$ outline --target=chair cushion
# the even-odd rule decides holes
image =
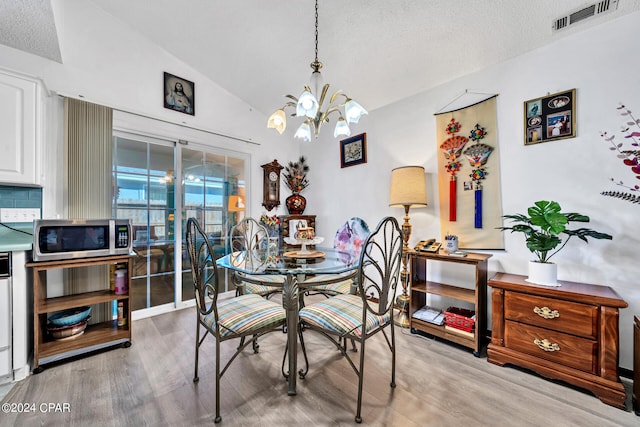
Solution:
[[[281,292],[283,287],[269,286],[256,284],[247,282],[243,282],[244,290],[244,295],[251,294],[255,294],[263,296],[276,292]]]
[[[360,296],[347,294],[343,294],[320,301],[309,305],[300,310],[299,315],[301,321],[311,326],[318,327],[339,335],[350,333],[358,337],[362,337],[362,329],[361,324],[363,308],[363,303]],[[376,315],[367,310],[366,327],[366,333],[390,321],[390,314],[388,313],[382,316]]]
[[[321,284],[328,281],[340,281],[341,278],[345,277],[349,277],[354,275],[354,270],[336,274],[318,274],[308,277],[304,280],[300,282],[299,281],[300,285],[312,285]]]
[[[281,305],[263,298],[255,294],[250,294],[219,301],[218,306],[219,323],[222,327],[219,328],[219,334],[223,337],[229,336],[233,334],[244,335],[249,335],[261,329],[271,326],[275,327],[284,323],[287,314]],[[215,320],[213,312],[202,319],[203,323],[211,330],[215,329]]]
[[[348,271],[340,274],[318,274],[308,278],[303,281],[299,282],[300,286],[305,287],[310,292],[315,292],[337,294],[343,293],[347,294],[351,293],[351,286],[354,282],[352,278],[344,280],[339,280],[345,277],[353,277],[355,271]]]
[[[250,277],[251,282],[242,279],[242,283],[244,286],[244,294],[257,294],[262,296],[281,291],[286,279],[285,275],[252,275],[250,276],[239,274],[240,279]],[[253,281],[258,281],[263,283],[254,283]],[[273,284],[275,286],[270,286],[269,284]]]
[[[351,285],[355,282],[351,279],[344,281],[333,283],[315,286],[309,288],[308,290],[313,293],[314,292],[328,293],[343,294],[349,294],[351,291]]]

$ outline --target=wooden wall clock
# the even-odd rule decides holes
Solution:
[[[262,165],[263,171],[263,201],[262,205],[269,211],[280,205],[280,173],[283,168],[276,159],[273,162]]]

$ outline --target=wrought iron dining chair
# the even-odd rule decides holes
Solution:
[[[360,255],[357,280],[358,294],[340,294],[308,305],[300,310],[299,338],[305,359],[307,358],[302,331],[310,330],[319,332],[336,346],[347,360],[358,377],[358,389],[357,406],[355,422],[362,423],[361,413],[366,340],[380,332],[384,335],[388,347],[391,353],[391,387],[395,388],[395,334],[393,318],[394,298],[397,285],[400,279],[403,239],[401,230],[396,219],[392,217],[386,217],[379,223],[374,231],[367,237]],[[359,343],[360,355],[358,366],[352,359],[346,349],[346,339],[351,339]],[[307,372],[300,372],[302,378]],[[391,329],[388,335],[386,328]]]
[[[307,295],[320,294],[327,296],[333,296],[341,294],[356,293],[355,277],[357,273],[357,269],[339,274],[334,274],[318,275],[312,276],[300,282],[300,285],[307,288]],[[345,256],[350,257],[355,261],[359,258],[361,250],[366,239],[370,232],[368,225],[362,218],[356,217],[352,217],[339,228],[336,233],[333,244],[334,248],[344,252]]]
[[[250,262],[261,263],[267,263],[277,256],[277,246],[273,249],[268,233],[267,228],[254,219],[248,217],[243,219],[231,229],[230,238],[232,252],[241,251],[246,251],[247,257],[251,257]],[[249,294],[256,294],[268,298],[274,294],[282,292],[282,288],[285,281],[286,277],[282,275],[272,275],[268,274],[260,275],[249,275],[237,272],[234,272],[234,280],[238,295]]]
[[[215,338],[216,346],[215,356],[216,374],[216,423],[221,422],[220,409],[220,380],[233,361],[244,348],[260,337],[270,332],[281,331],[285,323],[286,314],[281,305],[255,294],[242,295],[222,300],[217,300],[221,285],[218,280],[216,264],[212,245],[195,218],[189,218],[187,222],[186,241],[194,287],[197,312],[194,382],[199,382],[198,371],[199,349],[207,335],[211,334]],[[221,343],[236,338],[249,340],[237,348],[221,370]],[[206,331],[200,339],[200,327]]]

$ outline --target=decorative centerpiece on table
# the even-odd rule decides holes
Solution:
[[[283,174],[285,183],[293,194],[288,197],[285,202],[289,214],[302,214],[306,207],[306,200],[300,193],[309,186],[309,182],[306,176],[309,170],[305,157],[301,156],[297,162],[290,162],[285,167],[284,174]]]
[[[567,225],[571,222],[589,223],[590,217],[577,213],[563,213],[559,204],[554,201],[546,201],[542,200],[534,203],[527,211],[528,215],[520,214],[503,215],[503,218],[509,220],[514,224],[498,228],[503,231],[518,232],[524,234],[526,241],[526,246],[534,255],[537,259],[529,262],[529,276],[527,280],[532,283],[551,286],[558,286],[557,281],[557,265],[550,262],[550,258],[562,250],[571,238],[575,236],[588,244],[588,237],[595,239],[612,239],[611,235],[586,228],[568,229]],[[562,237],[567,237],[563,242]]]

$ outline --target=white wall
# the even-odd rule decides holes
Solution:
[[[600,129],[619,134],[622,121],[615,107],[622,101],[640,118],[640,59],[636,53],[640,30],[637,24],[640,13],[635,13],[557,42],[512,60],[448,83],[373,112],[363,118],[352,133],[367,132],[368,163],[340,170],[339,143],[325,130],[318,141],[304,144],[301,151],[309,158],[311,187],[304,192],[308,200],[308,211],[318,214],[318,235],[332,236],[340,223],[352,216],[361,216],[373,227],[383,216],[392,215],[401,220],[402,210],[387,207],[391,169],[406,165],[423,165],[427,172],[429,207],[411,210],[412,244],[425,237],[441,237],[437,191],[437,145],[434,113],[465,92],[498,93],[497,104],[503,213],[524,212],[535,201],[543,199],[559,201],[564,211],[579,212],[591,216],[590,228],[613,235],[613,240],[573,241],[553,259],[559,266],[559,279],[612,286],[629,305],[620,315],[621,349],[620,366],[632,370],[632,327],[634,314],[640,314],[640,276],[638,222],[640,205],[600,195],[601,190],[621,190],[608,180],[611,176],[633,185],[639,182],[600,138]],[[577,88],[577,138],[528,146],[523,143],[523,101],[572,88]],[[494,251],[489,263],[490,273],[502,271],[527,275],[527,263],[532,257],[520,235],[505,234],[505,251]]]
[[[89,2],[81,0],[53,0],[54,11],[63,60],[61,64],[0,45],[0,67],[41,79],[52,98],[58,94],[76,98],[163,121],[155,124],[145,119],[123,121],[117,116],[116,125],[139,126],[138,130],[189,140],[251,154],[252,185],[248,192],[250,215],[258,215],[264,211],[262,207],[262,172],[259,165],[278,159],[280,163],[297,158],[299,147],[289,138],[282,138],[274,131],[266,128],[267,117],[188,66]],[[62,128],[52,129],[62,116],[49,111],[46,116],[49,121],[45,134],[46,157],[43,163],[52,186],[45,186],[43,192],[45,212],[56,214],[59,210],[61,177],[56,175],[60,168],[51,159],[60,155]],[[195,82],[195,117],[163,108],[163,75],[165,71]],[[48,102],[49,110],[60,107],[60,103]],[[282,207],[270,213],[284,214],[286,210]],[[218,133],[232,138],[220,138]],[[52,144],[59,149],[53,151]]]

